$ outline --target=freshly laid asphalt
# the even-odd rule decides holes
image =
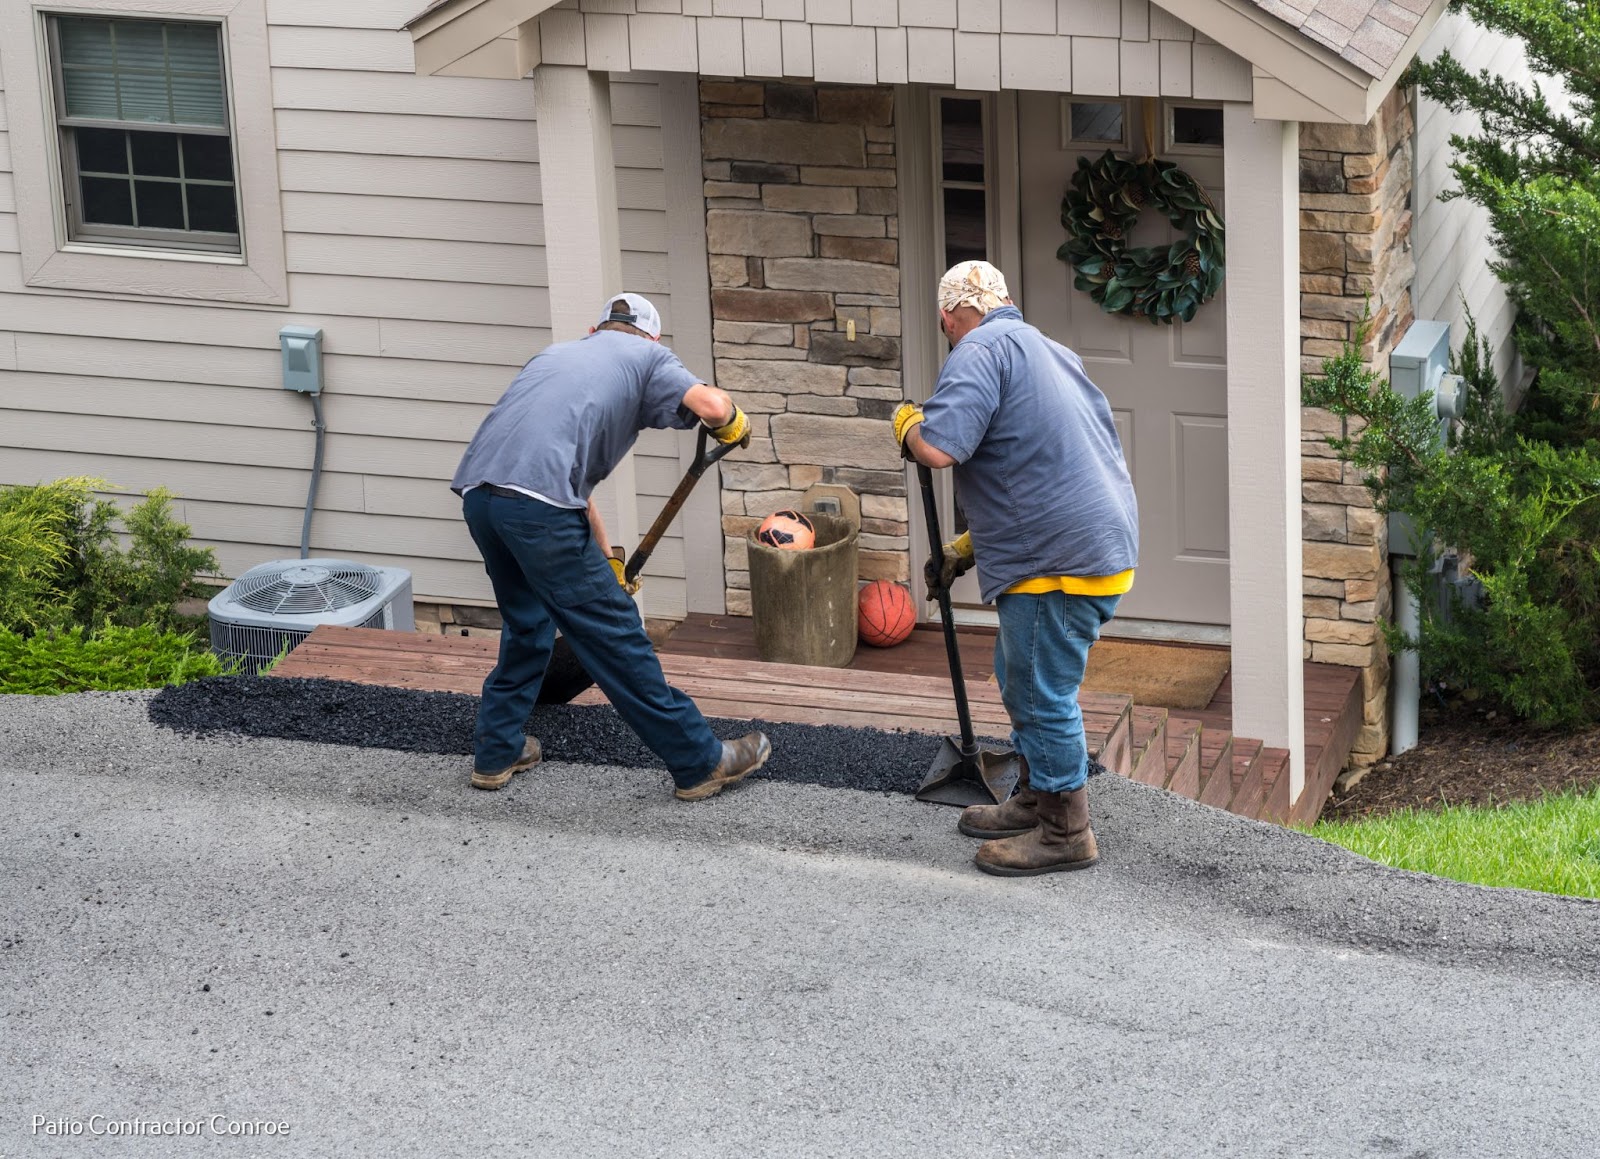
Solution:
[[[0,700],[0,1155],[551,1156],[1587,1156],[1600,1148],[1600,904],[1464,886],[1382,868],[1307,837],[1226,815],[1112,776],[1092,786],[1102,863],[1082,873],[1013,882],[977,874],[950,810],[893,794],[757,779],[707,803],[676,803],[660,770],[549,762],[498,794],[469,791],[462,757],[223,734],[192,736],[152,724],[145,693]],[[288,1135],[214,1138],[94,1135],[110,1121],[210,1122],[287,1122]]]

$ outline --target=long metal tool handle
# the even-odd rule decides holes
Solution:
[[[739,443],[719,444],[708,452],[709,430],[700,426],[695,459],[624,567],[624,579],[630,583],[637,578],[672,521],[680,511],[698,481],[709,467],[739,447]]]
[[[936,597],[940,610],[960,730],[962,755],[969,758],[977,753],[977,745],[972,726],[949,589],[938,589]],[[930,557],[936,571],[942,564],[942,536],[939,524],[931,468],[918,462],[917,469],[930,545]]]

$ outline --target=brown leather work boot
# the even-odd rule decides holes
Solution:
[[[965,808],[958,819],[958,830],[965,835],[986,840],[1004,838],[1027,833],[1037,825],[1037,806],[1036,795],[1030,787],[1027,760],[1018,756],[1021,772],[1014,794],[1004,802],[994,805],[976,805]]]
[[[1038,827],[1022,835],[988,842],[979,847],[975,857],[976,867],[987,873],[1003,876],[1029,876],[1052,872],[1082,869],[1094,864],[1098,857],[1096,839],[1090,826],[1086,786],[1070,793],[1035,792]]]
[[[680,800],[693,801],[705,799],[720,793],[724,788],[737,783],[763,766],[771,755],[771,743],[763,732],[753,732],[734,741],[724,742],[722,758],[706,779],[692,786],[676,788],[674,795]]]
[[[514,763],[504,769],[489,771],[474,769],[470,782],[473,788],[492,790],[500,789],[510,781],[514,775],[531,767],[541,760],[541,749],[537,739],[529,737],[525,741],[523,753]]]

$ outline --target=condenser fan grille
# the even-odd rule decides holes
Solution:
[[[317,614],[351,607],[374,597],[380,590],[381,576],[377,569],[359,567],[337,568],[314,564],[283,568],[261,568],[246,574],[236,583],[233,597],[239,604],[256,611],[287,614]]]

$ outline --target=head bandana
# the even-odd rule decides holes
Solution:
[[[983,316],[1006,303],[1010,296],[1004,277],[1000,270],[984,260],[962,262],[951,268],[939,282],[938,297],[940,309],[949,313],[961,306],[971,306]]]

